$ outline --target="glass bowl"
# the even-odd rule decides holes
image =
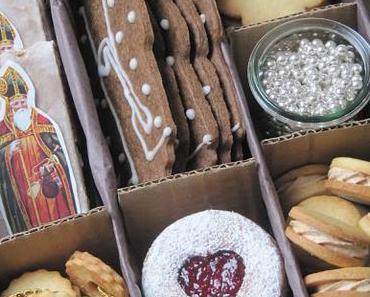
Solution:
[[[370,47],[366,40],[358,33],[349,27],[338,22],[327,19],[319,18],[305,18],[291,21],[290,21],[276,27],[263,36],[254,49],[250,57],[248,65],[248,80],[252,93],[261,107],[271,116],[293,128],[299,129],[322,128],[340,124],[352,118],[364,108],[370,99],[369,93],[370,87]],[[311,41],[315,39],[321,39],[325,45],[327,41],[331,40],[337,44],[343,44],[354,52],[354,63],[362,65],[362,87],[354,97],[340,108],[331,110],[330,112],[322,114],[304,114],[293,111],[283,107],[275,101],[271,99],[267,93],[264,80],[266,68],[266,60],[281,50],[283,52],[288,50],[292,51],[297,50],[302,39],[307,39]],[[301,100],[298,93],[296,98],[300,98],[294,100]]]

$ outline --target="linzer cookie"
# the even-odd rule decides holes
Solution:
[[[190,134],[189,127],[185,113],[185,109],[183,103],[184,100],[180,91],[176,76],[171,63],[173,62],[171,58],[167,58],[167,50],[161,29],[150,9],[149,11],[155,36],[154,51],[162,77],[168,100],[171,110],[177,129],[177,138],[175,142],[175,151],[176,159],[173,168],[173,173],[178,173],[186,171],[188,157],[190,152]]]
[[[8,233],[20,232],[27,229],[88,210],[88,205],[79,155],[75,142],[74,127],[70,116],[59,68],[59,64],[53,42],[39,42],[26,50],[14,51],[8,51],[0,55],[0,203],[0,209],[5,218]]]
[[[202,86],[190,62],[190,52],[191,46],[189,32],[187,25],[178,8],[172,1],[162,0],[150,0],[149,2],[156,19],[162,29],[168,52],[167,62],[173,66],[179,87],[185,109],[185,113],[189,121],[189,125],[191,134],[191,152],[188,161],[188,168],[201,168],[217,164],[218,159],[217,152],[219,141],[219,135],[218,126],[213,114],[210,106],[204,95]]]
[[[209,50],[208,37],[202,20],[204,21],[199,14],[192,0],[176,0],[174,1],[181,12],[188,26],[190,32],[192,49],[191,47],[192,59],[191,60],[199,80],[203,87],[203,92],[211,107],[214,116],[218,124],[220,139],[218,151],[219,159],[220,163],[227,163],[231,161],[232,134],[229,113],[225,101],[217,73],[214,66],[208,58]]]
[[[196,296],[203,297],[214,296],[245,297],[278,297],[283,296],[285,283],[283,263],[274,241],[263,229],[248,219],[236,213],[224,211],[208,210],[182,218],[166,228],[156,239],[149,250],[143,265],[142,278],[142,284],[143,292],[146,297],[177,297]]]
[[[46,20],[44,2],[40,0],[0,0],[0,7],[0,53],[11,48],[17,50],[29,47],[36,43],[36,42],[49,40],[50,36],[49,27]]]
[[[231,122],[231,127],[233,134],[233,138],[232,159],[235,161],[244,159],[243,146],[246,141],[246,134],[243,120],[242,120],[240,111],[241,109],[238,101],[236,88],[233,82],[231,73],[226,63],[222,52],[221,45],[222,40],[225,39],[223,27],[216,3],[214,0],[192,0],[197,8],[201,19],[206,29],[210,46],[209,58],[215,67],[224,93],[224,98],[229,111]]]
[[[102,86],[109,104],[114,114],[120,132],[132,173],[131,183],[147,181],[171,174],[174,161],[174,141],[176,137],[176,130],[155,58],[152,51],[154,36],[146,6],[143,0],[90,0],[84,2],[85,4],[90,39],[95,50],[95,55]]]

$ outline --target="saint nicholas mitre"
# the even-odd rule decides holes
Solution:
[[[14,49],[22,49],[23,45],[18,33],[15,27],[11,22],[4,14],[0,12],[0,53],[7,50]]]

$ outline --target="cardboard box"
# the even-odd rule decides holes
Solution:
[[[51,270],[57,270],[64,274],[65,269],[64,265],[73,252],[77,250],[90,252],[110,265],[117,271],[119,271],[119,260],[117,247],[113,231],[111,220],[107,212],[104,208],[97,208],[86,214],[72,217],[38,228],[4,239],[0,243],[0,291],[6,288],[11,280],[25,272],[43,268]]]

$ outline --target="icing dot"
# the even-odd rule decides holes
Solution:
[[[149,94],[150,96],[151,90],[152,90],[150,85],[145,83],[145,84],[142,85],[142,92],[143,94],[148,96]]]
[[[155,117],[154,121],[154,125],[156,128],[160,128],[162,125],[162,121],[163,123],[162,117],[158,116],[156,117]]]
[[[233,133],[240,129],[240,123],[235,124],[232,128],[232,131]]]
[[[132,58],[131,60],[130,58],[129,64],[129,68],[132,70],[136,70],[138,67],[138,60],[136,58]]]
[[[202,23],[206,23],[206,15],[204,14],[200,14],[200,16]]]
[[[122,31],[120,31],[116,33],[115,39],[118,44],[120,44],[123,40],[124,35]]]
[[[151,151],[147,153],[146,158],[148,161],[152,161],[154,159],[155,153],[152,151]]]
[[[101,107],[104,109],[106,109],[108,106],[107,101],[104,99],[102,99],[101,103]]]
[[[168,56],[167,58],[166,56],[166,61],[167,65],[171,66],[172,67],[175,63],[175,58],[172,56]]]
[[[211,92],[211,87],[208,85],[204,86],[203,87],[203,92],[205,96],[209,95]]]
[[[113,8],[115,4],[115,0],[107,0],[107,2],[108,6],[112,8],[112,6]]]
[[[195,109],[187,109],[186,112],[186,117],[190,120],[194,120],[196,115],[195,111],[193,110]]]
[[[129,23],[133,24],[134,22],[135,24],[136,18],[136,12],[134,11],[130,11],[128,14],[127,18]]]
[[[213,140],[211,135],[209,134],[205,134],[207,135],[204,135],[203,139],[203,143],[207,145],[210,145],[212,143],[212,139]]]
[[[170,26],[169,21],[167,19],[163,19],[160,21],[160,25],[162,29],[166,31],[169,30]]]
[[[123,153],[119,154],[119,155],[118,159],[120,164],[123,164],[125,162],[126,158],[125,154]]]
[[[163,135],[166,137],[170,136],[172,132],[172,129],[170,127],[166,127],[163,132]]]
[[[86,43],[87,39],[87,35],[83,34],[80,38],[81,43]]]

